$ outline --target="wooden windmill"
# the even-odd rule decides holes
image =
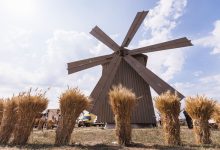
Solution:
[[[186,38],[181,38],[170,41],[148,46],[131,50],[126,49],[128,46],[141,24],[148,13],[148,11],[144,11],[142,12],[138,12],[124,40],[120,46],[116,43],[106,34],[97,26],[92,29],[91,34],[107,46],[114,51],[112,54],[68,63],[68,74],[74,73],[79,71],[99,65],[102,65],[103,68],[101,77],[90,96],[93,98],[93,107],[90,111],[98,116],[98,120],[109,123],[114,123],[113,113],[110,108],[108,101],[108,93],[112,85],[116,85],[120,83],[124,86],[131,89],[135,92],[138,97],[140,96],[141,98],[132,113],[132,123],[136,124],[145,125],[155,125],[156,122],[150,89],[151,86],[156,92],[156,93],[160,94],[169,90],[174,93],[176,90],[156,75],[146,67],[147,60],[147,56],[142,54],[143,53],[154,52],[164,50],[189,46],[192,46],[191,42]],[[180,98],[185,98],[181,93],[177,92]]]

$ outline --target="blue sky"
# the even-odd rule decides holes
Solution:
[[[220,102],[220,11],[218,8],[220,1],[216,0],[209,1],[207,0],[194,1],[184,0],[122,0],[102,1],[94,0],[93,1],[83,0],[78,1],[72,0],[0,0],[0,19],[1,17],[0,32],[0,93],[1,97],[10,97],[14,94],[29,89],[30,87],[46,89],[50,87],[47,95],[50,100],[49,108],[58,108],[58,96],[69,86],[77,86],[88,95],[94,87],[101,75],[101,66],[93,68],[70,75],[67,75],[66,64],[68,62],[101,55],[113,52],[88,33],[96,24],[120,44],[125,36],[130,25],[138,11],[149,10],[150,12],[131,43],[130,48],[144,46],[151,44],[186,36],[191,39],[194,46],[189,48],[175,49],[161,52],[149,53],[148,67],[154,72],[173,86],[186,96],[192,96],[198,94],[204,94]]]

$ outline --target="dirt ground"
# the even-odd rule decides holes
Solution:
[[[5,147],[1,146],[0,149],[50,149],[54,150],[63,149],[67,150],[72,149],[89,149],[87,150],[105,149],[116,150],[121,149],[125,150],[126,149],[132,150],[137,149],[139,150],[144,149],[185,149],[220,149],[220,130],[211,130],[213,144],[201,146],[194,144],[194,138],[193,131],[188,129],[185,127],[181,127],[181,132],[182,146],[174,147],[166,146],[164,143],[162,128],[133,129],[132,134],[132,138],[133,144],[129,147],[122,147],[117,144],[115,134],[115,129],[105,129],[98,127],[83,127],[81,128],[75,128],[72,134],[71,142],[69,146],[55,147],[53,144],[55,140],[55,130],[46,130],[46,129],[42,131],[34,130],[31,136],[30,136],[28,144],[24,147],[6,146]]]

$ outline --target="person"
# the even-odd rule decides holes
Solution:
[[[192,120],[188,113],[184,110],[183,113],[186,119],[187,125],[190,130],[191,128],[192,130],[193,126]]]
[[[38,130],[42,130],[42,132],[46,122],[46,114],[42,114],[42,116],[39,120],[38,126]]]

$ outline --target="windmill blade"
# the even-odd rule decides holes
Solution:
[[[103,102],[105,101],[104,99],[106,95],[107,92],[108,94],[108,90],[109,90],[116,73],[121,62],[122,58],[119,56],[115,56],[111,61],[108,67],[108,68],[107,72],[103,75],[97,84],[95,88],[91,94],[90,96],[92,97],[94,101],[93,104],[93,108],[90,110],[96,115],[100,108],[101,110],[100,106],[102,107]]]
[[[68,68],[68,74],[74,73],[82,70],[96,66],[102,64],[109,62],[113,56],[113,54],[109,54],[111,55],[107,55],[91,58],[87,59],[73,62],[67,64]]]
[[[148,13],[148,11],[141,11],[143,12],[139,12],[137,13],[135,18],[129,29],[127,34],[121,46],[122,47],[127,47],[133,38],[138,29]]]
[[[143,65],[136,60],[136,59],[131,56],[127,55],[128,56],[124,57],[125,61],[142,77],[158,94],[161,94],[169,90],[173,93],[176,91],[179,97],[179,98],[183,99],[185,97],[182,94],[177,91],[167,83],[160,78],[158,76],[148,69]]]
[[[114,51],[116,51],[120,49],[119,45],[116,43],[106,34],[97,26],[95,26],[90,33],[91,34],[96,38],[106,45],[107,46]]]
[[[130,56],[131,55],[134,55],[142,53],[145,53],[159,51],[164,50],[177,48],[189,46],[192,46],[192,44],[190,40],[189,40],[185,37],[183,38],[181,38],[165,42],[157,44],[144,47],[136,49],[129,51]]]

